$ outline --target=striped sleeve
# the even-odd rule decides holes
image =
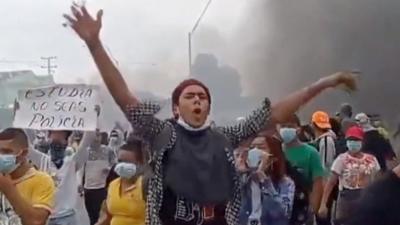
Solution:
[[[243,121],[233,126],[221,127],[221,131],[225,134],[234,148],[238,147],[241,142],[255,135],[263,129],[265,128],[267,124],[270,119],[271,113],[271,105],[270,101],[267,97],[262,103],[261,107],[255,110]]]
[[[146,101],[135,105],[128,105],[125,109],[125,115],[127,119],[130,123],[133,129],[135,134],[147,140],[152,140],[156,135],[160,133],[165,126],[166,122],[159,119],[154,116],[161,110],[161,106],[154,102],[150,101]]]

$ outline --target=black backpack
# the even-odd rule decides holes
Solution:
[[[335,147],[336,153],[335,157],[336,159],[339,155],[344,153],[348,151],[347,150],[346,139],[344,135],[338,135],[336,139],[335,140]]]
[[[345,135],[338,135],[335,139],[334,137],[335,151],[335,159],[341,154],[346,152],[347,151],[346,140],[344,136]],[[321,141],[324,141],[325,143],[325,147],[327,144],[327,138],[326,136],[324,137],[316,140],[316,141],[309,143],[311,145],[316,148],[319,153],[320,151],[320,145]],[[327,158],[327,154],[325,154],[325,157],[324,162],[326,162],[327,161],[326,156]]]

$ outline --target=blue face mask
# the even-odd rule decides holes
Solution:
[[[249,168],[256,168],[258,167],[261,160],[262,152],[263,154],[262,150],[261,150],[257,148],[254,148],[250,150],[248,154],[248,164]]]
[[[282,128],[279,130],[280,136],[282,139],[283,143],[287,144],[293,142],[297,137],[297,132],[296,128]]]
[[[361,151],[362,145],[362,141],[360,141],[348,140],[346,143],[348,150],[351,153],[356,153],[360,151]]]
[[[132,163],[121,162],[117,164],[114,170],[120,177],[125,179],[129,179],[135,176],[137,171],[137,167],[136,165]]]
[[[0,173],[7,174],[13,173],[12,172],[19,167],[19,163],[17,163],[16,155],[8,154],[0,154]]]

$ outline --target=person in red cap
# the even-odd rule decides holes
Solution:
[[[327,204],[328,198],[337,182],[339,181],[339,194],[335,218],[335,224],[341,225],[346,223],[351,216],[350,213],[356,208],[361,196],[362,190],[368,186],[373,181],[374,177],[380,170],[379,164],[376,158],[372,155],[362,152],[364,133],[362,129],[356,125],[347,130],[346,134],[347,146],[348,151],[338,156],[338,158],[334,161],[331,169],[332,173],[326,186],[324,192],[319,212],[319,217],[326,217],[328,212]]]
[[[246,119],[237,125],[219,128],[211,125],[209,118],[211,107],[211,95],[207,87],[199,81],[192,79],[183,81],[172,93],[172,106],[175,120],[158,120],[155,115],[160,109],[160,105],[150,102],[143,102],[130,92],[127,85],[118,69],[107,54],[100,40],[99,34],[102,26],[102,11],[98,12],[96,19],[92,18],[84,7],[71,6],[73,16],[64,15],[72,28],[87,45],[91,53],[103,79],[115,101],[125,113],[135,132],[151,144],[152,165],[154,175],[150,181],[149,192],[147,196],[147,214],[146,223],[153,225],[165,224],[184,225],[217,224],[237,225],[241,202],[240,181],[234,165],[233,150],[242,142],[256,135],[268,125],[277,122],[283,122],[302,106],[326,89],[344,85],[351,89],[355,89],[356,85],[354,74],[347,72],[341,72],[322,79],[308,87],[293,94],[271,107],[269,99],[263,101],[262,106]]]

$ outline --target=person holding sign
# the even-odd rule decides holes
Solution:
[[[40,172],[33,168],[27,159],[28,149],[28,139],[25,133],[21,129],[9,128],[0,133],[0,224],[15,225],[45,225],[53,207],[55,192],[55,188],[53,180],[46,173]]]
[[[88,148],[95,138],[95,132],[85,132],[76,154],[70,155],[65,155],[69,136],[72,132],[68,131],[50,131],[49,136],[50,144],[49,155],[43,153],[31,147],[29,150],[29,158],[34,165],[49,173],[55,182],[56,188],[55,206],[53,212],[50,217],[48,225],[54,225],[58,224],[69,225],[73,225],[77,224],[76,213],[74,209],[78,198],[78,188],[77,171],[83,167],[89,157]],[[45,164],[48,165],[46,168],[40,167]]]
[[[125,113],[134,130],[151,145],[154,175],[150,181],[150,187],[147,199],[147,214],[146,223],[154,225],[185,224],[225,224],[234,225],[238,224],[238,216],[241,205],[240,198],[240,182],[235,170],[233,151],[242,142],[255,135],[269,125],[278,122],[283,122],[302,106],[324,90],[342,85],[352,90],[356,88],[356,84],[354,74],[349,72],[341,72],[322,79],[307,87],[293,94],[271,107],[269,99],[265,99],[257,110],[240,124],[221,128],[210,126],[209,114],[211,109],[211,95],[207,87],[199,81],[192,79],[183,81],[172,93],[172,107],[178,119],[171,121],[163,121],[156,118],[155,114],[160,111],[160,106],[152,102],[142,102],[130,92],[121,74],[108,55],[101,42],[99,35],[102,24],[102,11],[98,11],[96,20],[91,17],[84,6],[80,7],[71,6],[73,16],[64,15],[77,35],[86,43],[91,53],[103,79],[115,101]],[[214,210],[221,207],[226,210]]]

